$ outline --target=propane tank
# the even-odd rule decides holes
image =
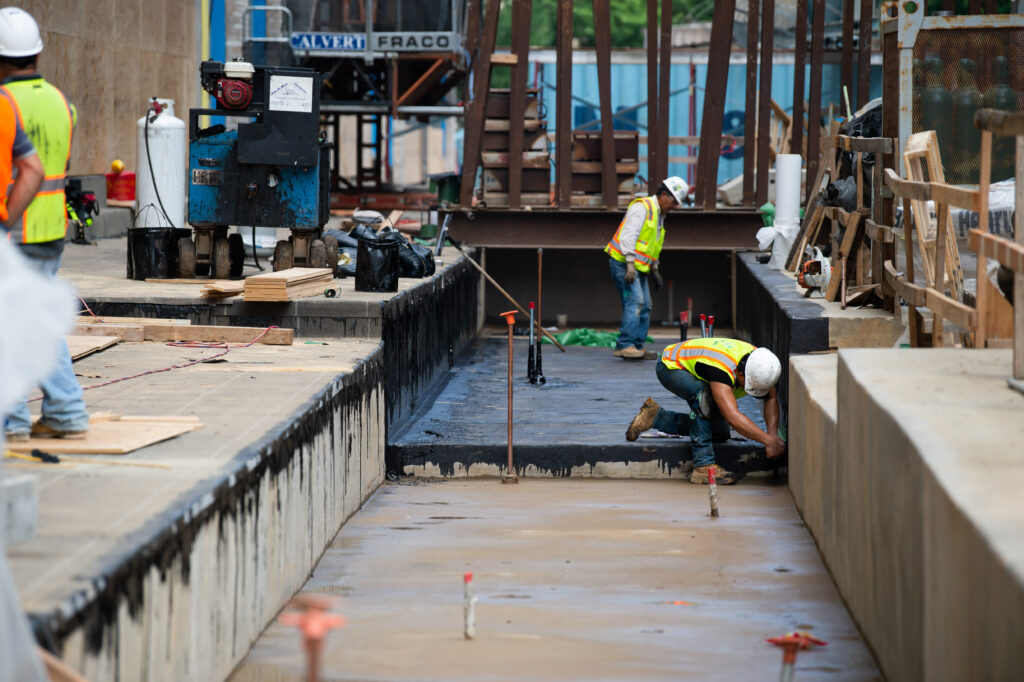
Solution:
[[[954,168],[955,174],[951,181],[955,183],[963,183],[976,182],[979,163],[981,133],[974,125],[974,114],[982,107],[983,97],[975,83],[974,76],[975,62],[968,58],[959,59],[958,86],[953,93],[953,120],[958,158],[954,159],[943,158],[943,164]]]
[[[185,186],[187,162],[186,126],[184,121],[174,116],[174,99],[153,98],[146,113],[137,123],[137,160],[136,227],[185,227]]]
[[[984,93],[984,108],[1009,111],[1016,111],[1018,107],[1018,100],[1017,93],[1009,86],[1009,60],[1004,56],[998,56],[993,59],[992,66],[993,77],[991,87]],[[1015,157],[1015,138],[1011,136],[995,136],[993,141],[992,160],[992,171],[991,180],[995,182],[1013,177],[1015,173],[1014,165]]]

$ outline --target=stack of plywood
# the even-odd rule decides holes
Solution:
[[[244,282],[240,281],[222,280],[214,280],[206,283],[200,291],[200,295],[205,298],[218,299],[226,298],[236,296],[242,294],[244,289]]]
[[[333,282],[333,271],[329,268],[291,268],[291,269],[251,276],[245,279],[243,297],[245,301],[288,301],[322,294],[326,288],[330,288]]]

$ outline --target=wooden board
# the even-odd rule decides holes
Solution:
[[[80,359],[114,345],[122,340],[116,336],[78,336],[70,335],[66,337],[67,344],[73,361]]]
[[[244,343],[252,342],[265,328],[247,327],[158,324],[132,325],[90,324],[76,326],[74,334],[86,336],[116,336],[125,341],[176,341]],[[270,329],[260,339],[260,343],[271,345],[292,345],[294,330],[285,328]]]
[[[92,322],[81,322],[71,329],[71,335],[83,337],[87,336],[98,337],[114,336],[123,341],[132,342],[142,342],[144,338],[144,326],[140,324],[115,324]]]
[[[246,286],[255,285],[290,283],[295,283],[325,276],[332,276],[332,270],[329,268],[292,268],[290,269],[250,276],[245,279]]]
[[[209,280],[200,279],[168,278],[164,279],[158,278],[146,278],[144,282],[151,283],[185,285],[202,285],[207,284]]]
[[[244,301],[282,302],[323,295],[326,288],[334,288],[332,278],[324,281],[315,281],[288,287],[286,291],[262,290],[246,290],[243,295]]]
[[[115,420],[92,422],[84,439],[39,439],[31,438],[27,441],[7,443],[7,447],[15,452],[28,453],[35,449],[54,454],[127,454],[139,449],[193,431],[203,426],[198,422],[135,421],[123,418]]]
[[[149,318],[108,316],[94,317],[87,315],[81,315],[76,319],[78,323],[105,323],[131,325],[152,324],[168,324],[189,325],[193,323],[188,319],[166,318]]]

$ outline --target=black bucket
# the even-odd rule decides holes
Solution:
[[[187,228],[153,227],[139,227],[128,229],[127,252],[127,275],[128,279],[143,280],[148,278],[169,279],[178,277],[178,253],[177,240],[181,237],[191,237],[191,230]]]
[[[355,290],[367,292],[380,292],[389,293],[398,291],[398,280],[400,275],[399,242],[393,238],[382,238],[378,239],[359,239],[359,243],[356,262],[355,281]]]

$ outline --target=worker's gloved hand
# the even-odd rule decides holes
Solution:
[[[633,262],[627,262],[626,271],[624,276],[625,282],[630,284],[634,282],[637,276],[637,272],[635,266]]]
[[[765,444],[766,446],[766,454],[769,459],[773,459],[782,455],[786,449],[786,443],[780,437],[769,435],[769,442]]]
[[[655,291],[660,292],[663,286],[663,280],[657,263],[655,263],[652,268],[650,272],[654,285]]]

